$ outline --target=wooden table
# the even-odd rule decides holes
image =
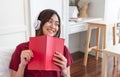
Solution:
[[[104,49],[103,52],[102,65],[102,77],[107,77],[107,64],[108,66],[107,61],[108,61],[107,56],[110,55],[117,57],[120,57],[120,44],[116,44],[118,45],[115,45],[109,48]]]

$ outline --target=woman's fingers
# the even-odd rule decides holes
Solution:
[[[24,53],[23,57],[26,61],[30,61],[31,57],[32,56],[28,53]]]
[[[62,68],[64,68],[64,65],[56,62],[54,62],[54,64]]]
[[[52,59],[57,63],[62,64],[66,63],[65,62],[55,57]]]
[[[60,59],[65,62],[67,62],[67,59],[59,52],[57,52],[53,55],[56,57]]]
[[[24,54],[24,58],[28,61],[30,61],[33,56],[33,54],[31,50],[27,50],[22,54]]]
[[[33,56],[33,52],[30,50],[23,50],[21,54],[21,63],[26,65],[31,59]]]
[[[67,62],[67,60],[61,53],[57,52],[54,54],[53,60],[55,65],[56,65],[62,68],[62,69],[66,68]]]

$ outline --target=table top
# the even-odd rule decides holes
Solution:
[[[105,49],[103,49],[103,53],[110,53],[118,55],[120,55],[120,44],[117,44],[113,46]]]
[[[95,24],[104,25],[108,25],[116,23],[112,21],[102,20],[95,20],[93,21],[88,21],[87,23],[91,24]]]

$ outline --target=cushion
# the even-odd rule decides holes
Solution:
[[[9,65],[13,51],[14,51],[14,48],[0,47],[0,77],[10,77],[11,73],[11,70],[9,69]]]

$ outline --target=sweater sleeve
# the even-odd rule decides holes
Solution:
[[[11,60],[9,66],[9,68],[15,71],[17,71],[20,63],[20,57],[22,50],[24,50],[28,49],[28,43],[23,43],[19,45],[18,45],[15,50],[13,54],[12,55]]]
[[[18,67],[20,63],[20,53],[21,49],[18,47],[17,46],[13,54],[12,55],[12,56],[9,67],[11,67],[9,68],[15,71],[19,70],[18,69]]]
[[[65,45],[64,47],[64,55],[67,59],[67,66],[70,66],[72,64],[73,60],[71,55],[67,47]]]

